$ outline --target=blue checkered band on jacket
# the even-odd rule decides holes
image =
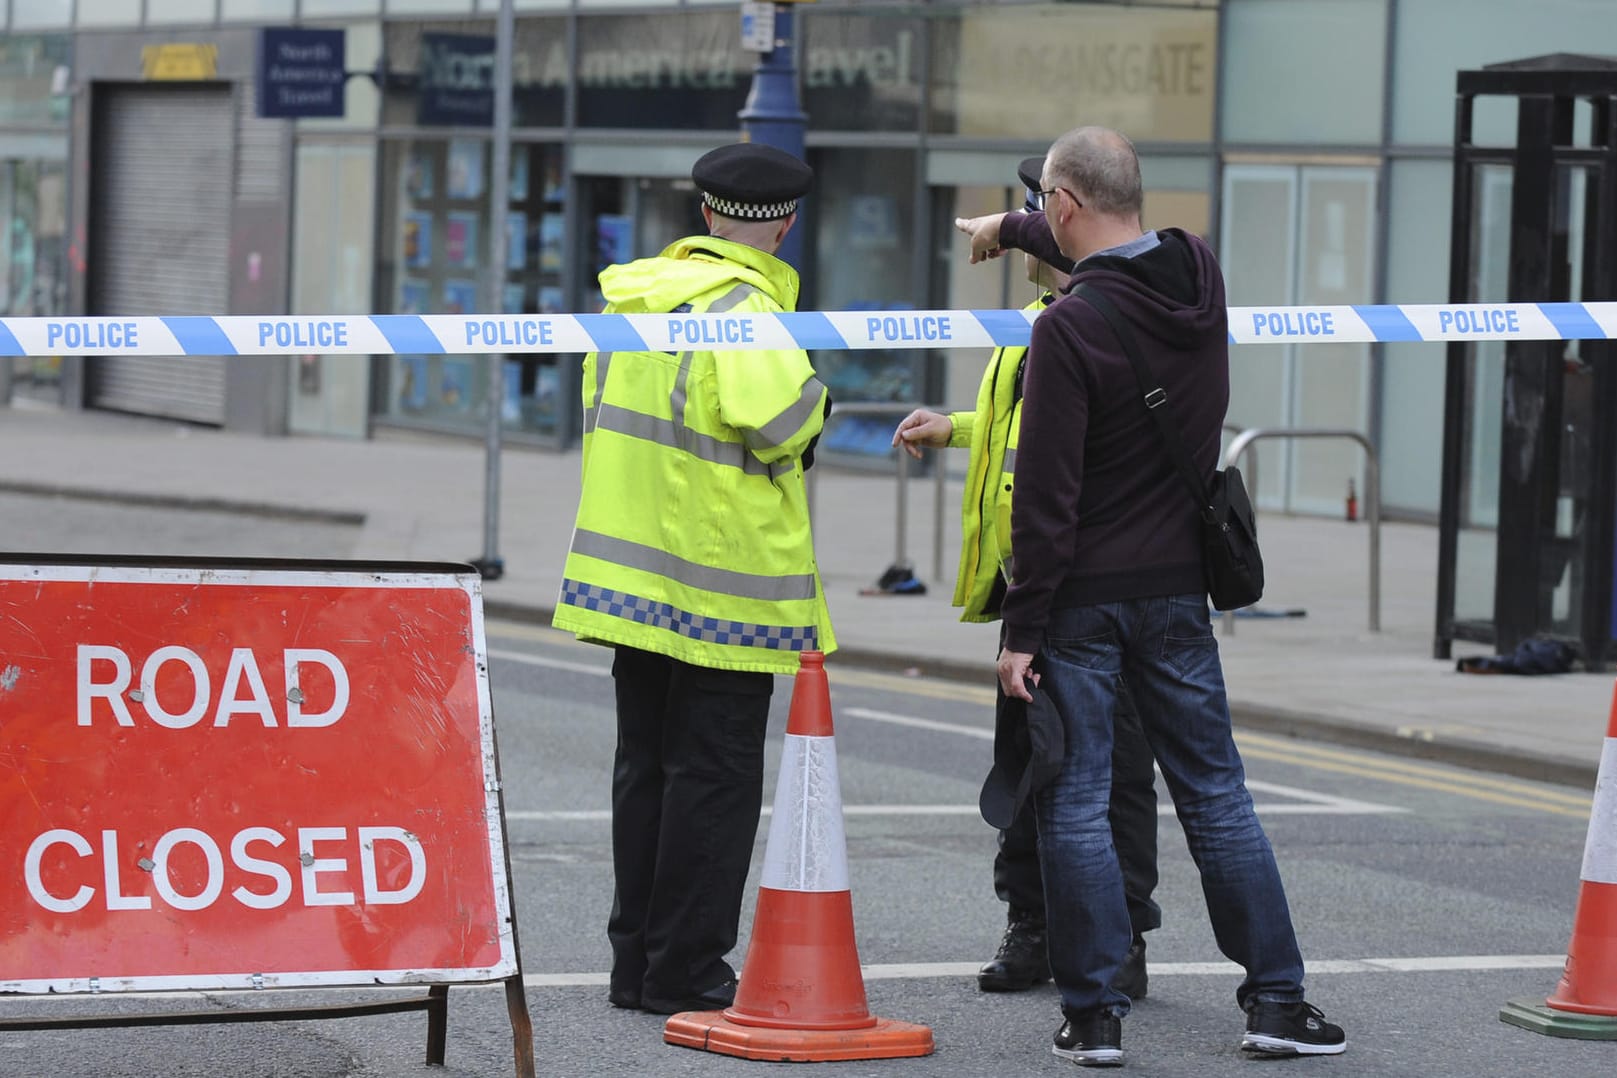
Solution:
[[[714,644],[792,651],[815,650],[818,646],[815,626],[769,626],[703,616],[680,610],[671,605],[565,578],[561,597],[565,604],[672,631],[689,638]]]
[[[786,217],[795,211],[796,199],[770,204],[747,204],[726,199],[704,192],[703,199],[715,212],[732,218],[770,220]]]

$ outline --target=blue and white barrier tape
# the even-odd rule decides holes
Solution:
[[[438,315],[0,318],[0,356],[134,355],[445,354],[533,354],[647,350],[679,352],[694,348],[740,350],[800,348],[808,350],[993,347],[1027,345],[1033,314],[1017,310],[910,310],[727,314]],[[1617,338],[1617,302],[1588,303],[1231,307],[1229,313],[1231,343],[1404,342],[1466,340],[1560,340]]]

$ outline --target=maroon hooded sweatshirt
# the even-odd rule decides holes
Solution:
[[[1159,245],[1131,258],[1098,253],[1077,264],[1068,291],[1035,320],[1027,362],[1012,515],[1013,580],[1002,606],[1006,648],[1027,654],[1040,651],[1051,610],[1167,595],[1205,593],[1197,504],[1171,462],[1120,342],[1100,313],[1071,290],[1084,283],[1102,292],[1130,323],[1193,460],[1208,479],[1216,467],[1229,394],[1228,335],[1225,288],[1215,255],[1203,241],[1178,229],[1158,230]],[[1001,225],[1001,244],[1064,265],[1042,213],[1011,213]]]

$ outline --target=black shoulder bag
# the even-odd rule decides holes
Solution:
[[[1156,423],[1163,445],[1200,509],[1204,578],[1213,607],[1222,612],[1251,605],[1261,599],[1264,582],[1263,567],[1256,534],[1255,514],[1238,469],[1232,466],[1213,473],[1211,483],[1205,481],[1193,463],[1179,431],[1164,408],[1167,398],[1139,349],[1133,330],[1108,299],[1089,284],[1082,284],[1074,291],[1092,305],[1111,326],[1132,366],[1146,409]]]

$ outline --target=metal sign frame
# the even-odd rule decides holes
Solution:
[[[532,1026],[524,993],[510,861],[483,626],[480,580],[471,566],[449,563],[138,557],[67,556],[56,554],[0,554],[0,620],[5,620],[7,607],[25,611],[38,602],[39,593],[54,589],[66,594],[82,587],[74,599],[87,620],[104,604],[115,611],[120,600],[138,593],[143,601],[176,588],[187,594],[183,616],[189,617],[190,595],[202,606],[212,601],[228,624],[236,597],[268,597],[271,604],[284,590],[288,610],[368,600],[371,590],[381,597],[388,589],[468,614],[466,625],[452,625],[444,636],[468,636],[462,679],[470,673],[475,684],[460,687],[454,706],[463,708],[475,702],[477,731],[467,729],[465,713],[453,740],[460,763],[448,781],[459,782],[466,772],[476,771],[477,789],[461,791],[461,815],[442,834],[474,834],[486,827],[488,880],[468,882],[481,889],[486,935],[480,945],[462,952],[472,960],[452,956],[433,968],[431,963],[409,963],[413,968],[372,970],[354,968],[281,970],[262,974],[190,968],[174,975],[86,976],[86,969],[65,970],[63,976],[8,977],[8,971],[0,969],[0,997],[73,992],[104,994],[166,989],[362,987],[374,984],[428,986],[425,995],[371,1002],[140,1014],[116,1014],[70,1017],[0,1019],[0,1030],[32,1030],[297,1020],[425,1011],[428,1018],[426,1062],[443,1064],[447,1036],[447,1002],[449,985],[503,981],[513,1036],[515,1071],[519,1078],[531,1078],[535,1074]],[[131,688],[126,699],[147,708],[147,717],[173,729],[173,715],[144,694],[149,689],[155,698],[158,673],[143,673],[139,691]],[[461,875],[453,870],[441,869],[431,895],[459,900]],[[27,678],[27,658],[14,650],[14,662],[0,664],[9,692]],[[255,670],[251,679],[237,675],[228,699],[233,713],[246,701],[234,693],[246,684],[263,694],[264,684]],[[32,656],[36,669],[58,674],[65,661],[61,653]],[[73,689],[82,709],[87,694],[84,652],[81,647],[76,660],[79,680]],[[292,676],[301,676],[288,658],[286,701],[298,702],[304,699]],[[100,729],[124,735],[134,725],[109,718]],[[230,914],[218,913],[211,931],[216,935],[229,929]],[[377,853],[373,848],[368,862],[361,856],[361,869],[377,876]],[[34,706],[61,686],[54,680],[25,706]],[[219,821],[241,822],[235,805],[219,812]],[[262,723],[266,730],[277,725],[273,718],[246,716],[245,724]],[[81,709],[75,732],[96,728]],[[391,720],[400,712],[379,702],[371,706]],[[26,635],[35,632],[20,615],[9,618]],[[259,639],[292,639],[271,629],[262,631]],[[275,730],[278,735],[292,734],[291,711],[287,711],[286,729]],[[111,909],[114,877],[109,877],[105,901]],[[0,732],[29,728],[23,723],[0,725]],[[198,699],[208,698],[197,678],[193,688]],[[455,719],[434,713],[431,719],[450,725]],[[441,643],[435,655],[449,655],[455,650]],[[110,698],[92,701],[117,711]],[[342,594],[330,598],[320,589],[341,589]],[[220,714],[224,714],[225,688],[220,689]],[[261,946],[274,949],[273,933]],[[453,595],[458,592],[466,597],[464,608]],[[35,766],[57,767],[52,758]],[[427,835],[437,834],[428,826],[417,825]],[[40,643],[38,648],[50,653],[50,643]],[[318,940],[305,953],[318,952]],[[367,915],[381,917],[380,906]],[[240,657],[233,651],[232,670]],[[253,788],[242,801],[251,803]],[[164,965],[160,954],[152,966]],[[150,872],[148,858],[140,864]],[[204,954],[201,966],[212,960]],[[384,959],[395,952],[381,952]]]

